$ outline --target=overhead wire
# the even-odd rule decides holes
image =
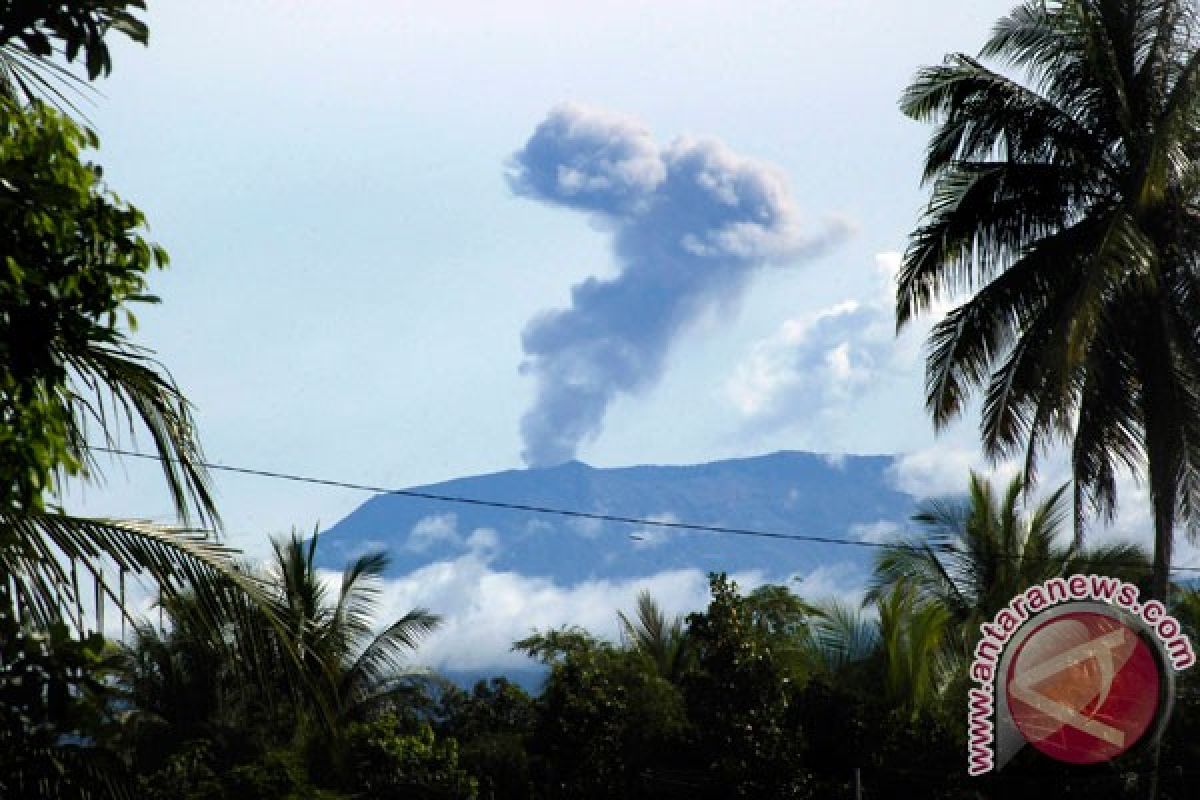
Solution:
[[[824,535],[788,533],[750,528],[703,524],[681,521],[638,517],[564,508],[460,496],[415,489],[400,489],[348,481],[307,476],[279,471],[200,461],[197,465],[214,472],[220,472],[371,493],[377,495],[397,496],[454,504],[465,505],[663,529],[683,530],[703,533],[875,549],[903,547],[905,543],[872,541]],[[154,454],[107,446],[89,445],[91,451],[117,456],[161,462],[177,460]],[[1172,566],[1171,572],[1200,572],[1200,567]],[[1135,561],[1118,565],[1135,567],[1144,565]]]

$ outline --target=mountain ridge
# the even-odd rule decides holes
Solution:
[[[411,491],[493,502],[635,518],[844,539],[861,537],[863,529],[905,525],[916,499],[892,486],[889,473],[896,457],[884,455],[819,454],[802,451],[781,451],[697,464],[594,467],[578,460],[541,468],[505,470],[412,487]],[[698,568],[708,571],[804,572],[819,566],[844,563],[861,569],[869,560],[865,547],[696,532],[443,501],[397,494],[375,495],[322,534],[321,566],[339,568],[349,559],[370,549],[386,549],[392,556],[391,576],[406,574],[432,563],[463,558],[484,559],[491,568],[549,577],[563,584],[632,577],[674,569]]]

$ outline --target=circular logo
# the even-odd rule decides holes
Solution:
[[[1159,712],[1162,680],[1158,660],[1141,636],[1114,616],[1090,611],[1064,613],[1036,627],[1020,645],[1010,663],[1005,687],[1012,720],[1029,744],[1056,760],[1077,764],[1090,764],[1109,760],[1129,750],[1143,738]]]

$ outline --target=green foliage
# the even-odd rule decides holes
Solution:
[[[691,664],[691,653],[688,639],[684,631],[684,619],[679,617],[669,620],[648,591],[643,591],[638,594],[636,615],[633,621],[622,612],[617,613],[623,639],[629,647],[643,657],[651,669],[666,680],[677,683]]]
[[[549,797],[603,798],[648,796],[645,774],[671,764],[663,755],[678,751],[685,732],[686,721],[682,695],[676,687],[652,670],[648,670],[642,654],[594,639],[579,630],[563,630],[534,636],[517,643],[516,647],[553,664],[538,704],[539,720],[533,748],[541,766],[543,785]]]
[[[51,507],[62,475],[93,476],[95,466],[87,446],[89,437],[115,443],[122,428],[146,430],[161,456],[167,485],[185,524],[195,512],[201,520],[216,520],[212,500],[187,401],[147,353],[128,340],[132,304],[154,301],[146,291],[149,272],[166,264],[166,254],[144,237],[144,216],[107,190],[96,167],[83,160],[83,152],[96,144],[94,135],[37,101],[24,109],[0,97],[0,364],[0,576],[0,602],[12,609],[18,602],[39,626],[66,619],[81,633],[80,592],[76,567],[97,585],[96,594],[119,600],[121,588],[112,579],[121,572],[148,573],[169,595],[188,583],[215,608],[230,581],[253,594],[255,587],[231,569],[230,552],[200,533],[147,524],[73,519]]]
[[[112,664],[103,636],[94,635],[82,640],[74,639],[63,625],[40,631],[18,623],[12,615],[0,608],[0,797],[51,796],[77,798],[103,798],[124,795],[129,786],[125,768],[112,752],[94,746],[92,739],[108,722],[112,692],[103,679]]]
[[[39,91],[64,100],[55,82],[76,80],[47,58],[56,44],[69,62],[81,57],[92,79],[111,68],[104,36],[113,29],[144,42],[146,29],[128,10],[144,7],[136,0],[89,0],[67,3],[13,0],[0,7],[0,616],[7,620],[0,634],[0,663],[3,667],[3,755],[0,759],[0,794],[7,796],[115,796],[123,770],[109,758],[98,737],[106,737],[111,706],[100,682],[99,641],[87,636],[83,591],[93,588],[100,618],[104,603],[123,604],[126,574],[149,575],[168,599],[190,592],[209,620],[258,594],[256,582],[232,568],[231,552],[200,531],[143,523],[80,519],[65,515],[54,504],[64,477],[96,477],[88,442],[119,444],[122,430],[147,432],[161,458],[167,486],[184,523],[217,521],[187,402],[163,368],[128,338],[136,324],[132,306],[155,299],[146,292],[149,273],[167,264],[166,252],[146,239],[143,214],[112,193],[85,154],[98,146],[96,136],[34,97]]]
[[[925,501],[914,517],[926,534],[885,548],[877,558],[868,598],[879,598],[902,585],[911,586],[921,604],[935,604],[944,610],[956,627],[960,659],[973,649],[980,623],[989,620],[1017,594],[1051,577],[1082,573],[1106,574],[1134,582],[1144,582],[1150,572],[1149,556],[1138,546],[1124,543],[1088,548],[1058,543],[1068,514],[1065,485],[1024,512],[1021,506],[1026,486],[1021,476],[1013,477],[1001,495],[982,476],[971,472],[967,495],[961,499]]]
[[[419,609],[375,632],[375,608],[387,559],[377,554],[360,557],[349,565],[337,586],[330,586],[315,569],[318,537],[305,540],[296,535],[274,542],[274,561],[255,576],[274,609],[270,614],[244,596],[228,605],[217,627],[198,593],[167,597],[163,607],[172,622],[167,631],[137,625],[133,643],[124,650],[120,680],[133,707],[121,732],[122,743],[141,773],[157,775],[169,788],[172,774],[186,768],[198,793],[210,784],[209,771],[221,777],[212,790],[237,798],[260,789],[268,796],[285,782],[293,795],[314,785],[357,788],[356,747],[366,742],[355,724],[394,709],[403,709],[416,692],[407,659],[420,637],[437,626],[437,618]],[[242,789],[229,782],[235,779],[249,782]]]
[[[535,702],[524,689],[501,676],[487,681],[478,681],[469,693],[451,685],[445,689],[439,700],[437,715],[443,721],[438,731],[465,743],[480,736],[499,732],[523,735],[531,731],[536,719]]]
[[[1156,529],[1154,594],[1165,600],[1175,520],[1194,525],[1200,510],[1200,299],[1195,270],[1200,253],[1197,157],[1200,152],[1200,70],[1196,8],[1190,0],[1127,1],[1057,0],[1025,3],[997,23],[980,56],[1012,68],[1013,77],[964,54],[949,54],[942,64],[921,70],[900,101],[907,116],[934,124],[923,175],[931,185],[929,203],[906,251],[897,284],[897,322],[902,326],[940,300],[967,299],[935,325],[929,339],[926,378],[928,411],[939,429],[961,414],[973,393],[982,393],[981,439],[988,454],[999,459],[1022,454],[1030,480],[1040,453],[1060,440],[1070,442],[1077,538],[1089,510],[1111,518],[1116,510],[1118,473],[1128,468],[1148,479]]]
[[[776,654],[781,639],[762,613],[762,603],[749,601],[738,594],[736,583],[719,573],[710,577],[711,601],[705,613],[689,616],[689,635],[696,653],[696,670],[684,679],[687,704],[698,739],[698,754],[706,770],[705,780],[720,797],[805,797],[807,774],[800,761],[802,731],[797,730],[789,712],[793,685]]]
[[[150,272],[167,264],[166,252],[145,238],[143,214],[108,191],[98,167],[85,160],[84,153],[98,144],[94,135],[38,100],[23,106],[0,93],[0,346],[0,577],[0,605],[22,608],[42,628],[66,619],[81,634],[79,568],[96,584],[96,594],[119,601],[121,593],[112,576],[129,572],[149,574],[170,595],[188,583],[215,609],[229,581],[252,593],[255,587],[231,569],[229,551],[195,532],[143,524],[74,519],[58,513],[52,504],[63,476],[95,477],[95,466],[87,441],[118,443],[121,430],[146,430],[161,457],[167,485],[183,521],[217,519],[187,401],[150,354],[130,341],[134,304],[156,300],[146,291]],[[123,25],[119,3],[91,2],[69,6],[19,2],[0,11],[0,41],[9,41],[30,26],[41,26],[63,40],[69,53],[102,53],[100,36],[111,25]]]
[[[4,233],[4,267],[0,272],[0,415],[0,497],[5,508],[42,508],[44,493],[52,489],[58,469],[77,475],[88,465],[81,437],[86,417],[103,424],[104,405],[86,404],[79,391],[101,391],[95,383],[109,372],[108,358],[137,363],[145,359],[127,341],[120,327],[130,303],[153,301],[146,291],[147,273],[166,264],[166,253],[143,238],[144,218],[141,212],[119,200],[104,187],[98,168],[82,160],[83,149],[96,146],[96,137],[41,103],[22,110],[0,98],[0,228]],[[190,427],[182,397],[169,397],[175,415],[166,424],[186,429]],[[131,407],[119,405],[108,413],[129,412]]]
[[[459,767],[457,743],[452,739],[437,739],[429,723],[421,723],[413,733],[404,731],[395,715],[388,714],[372,721],[354,724],[349,728],[348,739],[350,756],[349,773],[352,789],[379,800],[407,798],[443,798],[447,800],[473,800],[478,794],[477,781]]]
[[[285,646],[258,648],[242,655],[249,662],[265,652],[276,661],[256,666],[262,676],[285,675],[291,671],[278,660],[297,652],[303,683],[290,688],[312,702],[311,716],[330,715],[335,727],[373,712],[384,702],[409,690],[412,671],[407,659],[422,637],[439,627],[440,618],[423,609],[417,608],[390,622],[381,632],[374,632],[376,606],[389,558],[382,552],[357,557],[343,572],[335,592],[323,581],[316,568],[317,533],[306,541],[294,532],[288,539],[272,542],[274,559],[263,578],[276,594],[284,625],[280,631],[260,624],[261,634],[269,639],[286,634]]]
[[[342,800],[347,796],[313,786],[308,779],[307,771],[300,754],[293,750],[274,749],[261,753],[251,751],[254,757],[248,759],[245,751],[238,760],[227,753],[220,753],[208,740],[198,739],[168,758],[161,769],[143,777],[138,796],[150,800]]]
[[[89,81],[110,73],[112,65],[106,34],[116,31],[143,45],[148,41],[148,28],[133,12],[146,9],[143,0],[8,0],[0,10],[0,95],[19,101],[30,101],[42,94],[70,104],[63,90],[84,85],[71,72],[51,59],[58,50],[68,63],[82,60]]]
[[[454,739],[459,742],[461,767],[478,780],[481,797],[491,800],[522,800],[533,795],[532,775],[529,751],[538,721],[538,711],[534,700],[521,688],[503,678],[495,678],[488,682],[479,681],[469,693],[450,685],[444,690],[437,705],[437,735]]]
[[[809,797],[853,797],[853,776],[858,769],[864,785],[864,797],[905,799],[910,798],[974,798],[963,764],[963,746],[944,723],[926,713],[913,714],[853,682],[838,678],[812,680],[793,694],[791,713],[798,728],[805,732],[800,759],[810,767]]]

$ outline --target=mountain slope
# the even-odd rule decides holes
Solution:
[[[451,560],[470,554],[489,560],[491,569],[550,577],[564,585],[592,579],[620,579],[685,568],[729,571],[762,570],[778,579],[826,565],[848,563],[866,569],[872,552],[866,548],[660,529],[391,495],[375,496],[322,534],[323,565],[339,569],[348,558],[371,549],[386,548],[393,556],[392,575],[406,574],[431,562]],[[642,466],[600,469],[576,461],[550,468],[510,471],[458,479],[414,489],[435,494],[597,513],[836,538],[856,538],[855,527],[887,522],[902,526],[913,510],[914,498],[891,487],[886,474],[894,459],[883,456],[828,456],[799,452],[780,453],[692,466]]]

